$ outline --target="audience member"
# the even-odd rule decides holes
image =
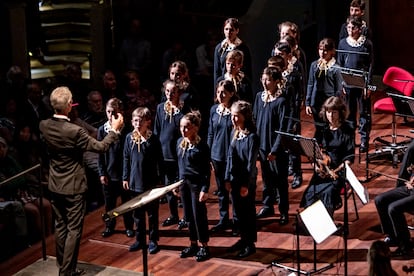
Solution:
[[[374,241],[368,250],[367,256],[367,260],[369,267],[368,276],[396,276],[398,275],[392,267],[391,262],[391,255],[390,250],[386,243],[382,241]]]
[[[149,77],[149,73],[152,65],[152,57],[151,42],[144,37],[142,22],[139,18],[133,18],[130,22],[129,28],[129,32],[122,42],[120,47],[119,54],[119,71],[124,72],[130,70],[134,70],[144,78]]]
[[[40,210],[40,200],[39,187],[40,183],[35,179],[36,182],[29,182],[30,178],[25,175],[19,177],[4,184],[0,188],[0,197],[6,201],[18,201],[22,203],[26,215],[27,225],[27,231],[27,238],[26,242],[31,243],[37,242],[42,236],[42,230],[45,230],[45,234],[49,235],[51,231],[52,218],[51,213],[51,206],[49,200],[42,198],[43,210]],[[1,181],[21,173],[23,169],[16,159],[11,156],[8,151],[8,145],[5,139],[0,136],[0,177]],[[43,212],[45,223],[42,229],[41,212]]]

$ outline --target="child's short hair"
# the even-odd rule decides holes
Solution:
[[[146,107],[137,107],[132,113],[132,117],[139,117],[144,119],[145,120],[150,120],[152,119],[151,115],[151,111]]]
[[[278,55],[275,55],[270,57],[267,62],[268,66],[271,67],[271,66],[279,68],[282,71],[284,71],[286,67],[286,62],[284,58]]]
[[[107,103],[106,102],[106,107],[110,107],[111,108],[116,112],[122,112],[123,110],[123,102],[118,98],[114,97],[110,99],[109,99]]]
[[[324,38],[319,42],[318,49],[322,49],[328,51],[335,50],[335,41],[333,39],[329,38]]]
[[[347,24],[350,24],[358,28],[359,29],[361,29],[363,24],[363,22],[361,18],[356,16],[349,16],[347,19]]]
[[[361,0],[354,0],[350,3],[350,7],[359,7],[361,10],[362,11],[366,10],[365,9],[365,1]]]
[[[244,56],[243,52],[239,50],[236,49],[229,52],[226,57],[226,61],[228,61],[232,59],[238,63],[239,64],[243,64]]]
[[[261,74],[270,76],[273,80],[282,80],[282,72],[279,68],[273,67],[266,67]]]

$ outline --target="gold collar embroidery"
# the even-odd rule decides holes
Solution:
[[[180,113],[183,106],[183,102],[180,102],[178,106],[173,105],[171,101],[166,101],[164,105],[165,118],[169,117],[169,121],[171,124],[172,118],[172,117]]]
[[[322,71],[324,71],[326,76],[328,70],[336,63],[336,59],[335,58],[331,58],[327,63],[325,59],[320,58],[318,61],[317,66],[319,70],[318,78],[319,77],[320,77],[322,73]]]
[[[137,149],[139,153],[140,152],[141,146],[141,144],[145,142],[151,137],[152,133],[152,131],[151,130],[147,130],[145,137],[141,135],[142,134],[134,130],[131,135],[132,141],[132,148],[136,145],[137,145]]]
[[[181,142],[179,146],[182,151],[182,157],[184,157],[185,151],[188,150],[192,150],[201,140],[201,138],[197,135],[193,143],[186,138],[184,138]]]

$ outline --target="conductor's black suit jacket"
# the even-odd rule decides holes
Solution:
[[[48,189],[52,192],[64,195],[72,195],[86,192],[87,188],[87,184],[85,172],[83,164],[83,155],[84,151],[102,152],[106,151],[109,147],[111,143],[117,140],[119,136],[111,130],[108,134],[102,141],[98,141],[92,137],[88,135],[85,129],[68,121],[67,119],[54,117],[40,122],[40,130],[44,141],[47,145],[50,165],[49,168],[49,180]]]

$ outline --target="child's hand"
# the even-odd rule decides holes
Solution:
[[[199,197],[199,202],[203,202],[207,200],[208,198],[208,193],[204,193],[206,192],[201,191]]]
[[[100,176],[100,183],[103,185],[108,185],[108,180],[106,176]]]
[[[125,190],[129,190],[129,185],[128,181],[123,181],[123,187]]]

